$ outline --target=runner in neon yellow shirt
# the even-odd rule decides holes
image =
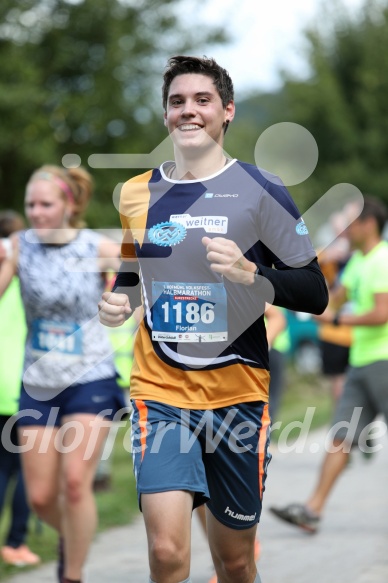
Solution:
[[[17,566],[34,565],[40,562],[40,557],[31,551],[25,543],[27,538],[28,522],[30,511],[28,506],[20,460],[20,454],[9,445],[18,443],[16,425],[11,420],[13,415],[17,413],[20,393],[26,331],[26,325],[18,278],[14,277],[0,301],[0,319],[2,330],[0,337],[0,488],[0,517],[6,497],[6,493],[12,483],[11,496],[8,503],[10,510],[10,525],[6,536],[5,543],[0,550],[0,554],[4,563]],[[23,218],[16,212],[9,210],[0,212],[0,270],[2,262],[7,256],[7,248],[5,243],[10,242],[8,238],[13,232],[24,228]]]
[[[380,360],[388,360],[388,322],[368,325],[362,324],[362,320],[376,310],[376,295],[388,293],[388,243],[382,240],[365,255],[359,250],[353,255],[345,269],[341,281],[342,285],[346,288],[349,297],[353,305],[353,313],[340,316],[342,322],[353,323],[353,343],[350,350],[350,364],[355,367],[361,367]],[[381,317],[377,313],[377,318]]]
[[[291,504],[282,508],[272,507],[271,511],[280,519],[300,527],[309,532],[316,532],[326,502],[337,479],[347,465],[351,447],[357,445],[365,453],[373,453],[374,447],[381,448],[380,444],[370,448],[374,420],[380,412],[388,423],[388,243],[382,240],[382,234],[388,215],[387,209],[383,202],[373,198],[365,198],[362,210],[352,207],[355,213],[353,221],[347,229],[347,234],[355,252],[345,268],[339,288],[334,292],[331,304],[340,307],[349,299],[352,303],[352,311],[343,313],[327,309],[318,319],[323,322],[331,322],[336,325],[343,324],[352,326],[354,330],[353,341],[350,353],[350,366],[347,372],[343,394],[340,398],[335,412],[329,446],[322,466],[318,482],[312,494],[305,504]],[[371,443],[377,442],[375,437]]]

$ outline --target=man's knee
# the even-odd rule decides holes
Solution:
[[[184,546],[177,543],[167,537],[158,537],[152,541],[150,545],[150,557],[152,566],[156,570],[169,568],[170,569],[174,569],[176,568],[187,560],[189,553],[189,549],[186,549]]]
[[[218,570],[223,573],[230,579],[237,581],[248,581],[249,577],[252,567],[249,562],[243,557],[233,559],[227,558],[222,559],[219,563]]]

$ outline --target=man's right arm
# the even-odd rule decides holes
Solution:
[[[117,327],[123,324],[137,307],[141,305],[141,300],[139,276],[139,265],[137,261],[123,261],[121,265],[111,292],[105,292],[102,296],[102,300],[98,303],[100,321],[103,325],[111,327]]]
[[[116,293],[122,293],[127,295],[130,303],[133,308],[135,308],[141,305],[140,283],[139,272],[140,269],[138,261],[133,261],[125,260],[127,261],[122,261],[113,286],[112,291]]]

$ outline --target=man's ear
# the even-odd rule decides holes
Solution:
[[[164,124],[167,128],[167,114],[168,113],[164,112],[164,117],[163,115],[164,119]]]
[[[229,124],[234,118],[235,114],[235,104],[233,100],[231,100],[227,105],[225,109],[225,122],[226,120]]]

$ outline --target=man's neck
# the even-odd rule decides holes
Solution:
[[[205,178],[217,173],[224,168],[228,161],[222,150],[215,155],[211,155],[193,159],[181,156],[176,154],[175,159],[175,167],[172,172],[170,177],[175,180],[197,180]]]
[[[366,255],[371,251],[382,241],[381,237],[372,237],[365,241],[364,243],[360,248],[361,252],[365,255]]]

